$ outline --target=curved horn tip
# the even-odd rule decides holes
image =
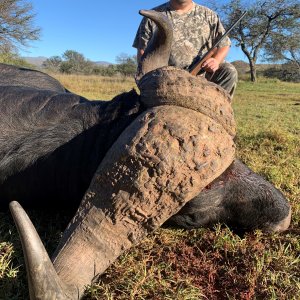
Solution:
[[[9,203],[9,209],[13,217],[14,221],[17,226],[18,230],[19,230],[20,227],[18,226],[21,224],[19,220],[18,222],[20,216],[22,220],[22,224],[24,224],[24,216],[26,220],[26,216],[28,219],[28,217],[25,211],[19,202],[14,200]]]
[[[14,210],[20,208],[22,208],[20,204],[16,201],[11,201],[9,204],[9,206],[10,210]]]
[[[148,11],[146,10],[139,10],[139,14],[143,16],[144,16],[144,13]]]
[[[152,10],[139,10],[139,14],[145,17],[151,17],[154,12],[154,14],[157,13],[156,11]]]
[[[69,297],[73,292],[75,296],[74,290],[65,290],[63,283],[58,276],[37,232],[25,211],[17,201],[13,201],[9,203],[9,208],[12,214],[15,223],[18,230],[23,250],[27,272],[29,288],[30,299],[35,300],[39,299],[43,300],[58,299],[56,300],[77,299],[76,297]],[[77,295],[79,293],[75,291]]]

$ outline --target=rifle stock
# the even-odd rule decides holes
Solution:
[[[207,52],[205,56],[204,56],[190,69],[190,73],[195,76],[202,70],[202,65],[206,60],[210,58],[216,53],[217,49],[218,48],[212,48],[211,50]]]

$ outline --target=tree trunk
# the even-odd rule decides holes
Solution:
[[[248,59],[250,68],[251,81],[254,82],[258,81],[257,80],[256,71],[256,61],[257,57],[255,52],[253,56],[251,56],[251,54],[247,49],[244,42],[241,43],[241,48],[244,53]]]
[[[256,66],[255,61],[253,59],[249,59],[250,70],[251,80],[252,82],[256,82],[257,81]]]

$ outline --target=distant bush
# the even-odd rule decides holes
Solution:
[[[233,61],[232,64],[236,69],[238,73],[238,75],[242,75],[248,73],[250,69],[249,64],[243,61],[239,60],[235,61]]]
[[[33,66],[20,57],[15,53],[3,52],[5,53],[0,53],[0,63],[2,63],[14,65],[22,67],[34,68],[34,66]]]
[[[300,83],[300,68],[295,64],[291,63],[287,64],[256,64],[257,72],[257,76],[261,78],[272,78],[270,79]],[[239,80],[247,81],[250,80],[249,64],[243,61],[234,61],[230,63],[232,63],[235,67],[237,69],[238,75]]]
[[[263,76],[270,78],[275,78],[279,79],[283,81],[294,82],[300,83],[300,70],[296,65],[292,64],[284,64],[282,65],[278,65],[278,67],[272,67],[267,69],[263,71]]]
[[[130,56],[126,54],[122,54],[116,58],[118,64],[104,65],[99,65],[85,58],[84,55],[73,50],[66,50],[62,56],[53,56],[49,58],[43,63],[42,67],[48,71],[53,73],[76,74],[90,75],[113,76],[132,76],[136,73],[137,65],[135,56]]]
[[[95,75],[105,76],[109,76],[109,77],[117,75],[118,71],[116,65],[112,65],[112,64],[107,66],[101,65],[94,65],[92,70],[92,74]]]
[[[134,76],[136,72],[137,68],[137,61],[136,56],[130,56],[126,54],[123,53],[116,57],[117,65],[117,70],[121,75],[126,76]]]
[[[76,51],[72,50],[67,50],[63,53],[62,57],[58,56],[53,56],[47,59],[43,64],[43,68],[47,69],[48,71],[55,72],[59,72],[67,74],[92,74],[92,71],[94,64],[90,61],[84,57],[84,55]]]

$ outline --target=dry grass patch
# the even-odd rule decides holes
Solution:
[[[65,88],[72,92],[83,96],[91,100],[111,100],[114,96],[132,89],[137,87],[133,78],[125,77],[111,77],[97,76],[73,75],[53,74],[52,76],[61,82]]]

